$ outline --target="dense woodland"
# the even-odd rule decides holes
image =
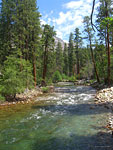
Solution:
[[[0,99],[3,100],[10,96],[15,97],[16,94],[23,92],[26,88],[30,89],[35,87],[38,85],[44,86],[49,85],[54,82],[65,80],[71,81],[75,81],[77,79],[81,79],[96,80],[100,83],[102,82],[109,85],[113,82],[113,19],[112,0],[100,0],[100,5],[97,11],[96,20],[92,28],[91,20],[91,16],[85,16],[83,22],[83,27],[82,35],[79,28],[75,28],[73,33],[70,33],[69,39],[69,43],[65,43],[64,49],[59,41],[56,45],[55,41],[56,33],[53,27],[47,24],[45,25],[41,25],[40,20],[41,16],[39,12],[36,4],[36,0],[2,0],[0,12]]]

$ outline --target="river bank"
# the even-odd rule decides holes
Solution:
[[[48,86],[45,88],[41,87],[37,87],[33,89],[29,90],[30,89],[26,89],[24,93],[18,94],[17,93],[15,99],[10,99],[12,100],[8,99],[10,100],[3,102],[5,101],[1,101],[0,103],[0,107],[9,106],[11,105],[22,104],[34,103],[35,99],[38,99],[36,98],[42,95],[47,92],[50,93],[54,91],[54,86]]]
[[[95,98],[95,104],[100,106],[104,106],[105,108],[110,110],[109,116],[108,117],[108,121],[106,126],[111,132],[112,130],[112,136],[113,134],[113,87],[109,87],[111,88],[105,88],[97,91]]]
[[[1,100],[0,107],[6,106],[9,105],[7,106],[19,104],[24,104],[34,102],[32,100],[36,98],[38,96],[43,94],[43,93],[40,88],[34,88],[36,89],[28,90],[29,89],[25,90],[25,92],[20,94],[16,94],[16,98],[14,99],[12,99],[8,101],[2,102]]]

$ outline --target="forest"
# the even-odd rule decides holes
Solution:
[[[37,85],[44,86],[50,85],[55,82],[62,81],[75,81],[81,79],[86,79],[92,82],[96,80],[99,83],[103,83],[109,86],[113,83],[113,21],[112,0],[100,0],[100,4],[97,11],[96,18],[94,24],[92,23],[91,16],[84,16],[83,23],[83,29],[82,34],[80,28],[75,28],[73,33],[70,33],[69,38],[69,42],[64,44],[63,47],[59,40],[56,44],[55,39],[57,36],[56,32],[53,27],[47,24],[42,25],[40,19],[41,15],[37,6],[36,0],[7,0],[2,0],[0,10],[0,100],[6,100],[10,96],[15,97],[17,93],[21,93],[25,91],[25,89],[31,89],[36,87]]]

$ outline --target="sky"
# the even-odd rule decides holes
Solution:
[[[74,32],[74,30],[76,27],[80,28],[80,31],[83,32],[83,20],[84,16],[90,16],[92,8],[93,0],[37,0],[37,6],[39,7],[39,11],[41,14],[42,15],[41,20],[41,24],[48,24],[52,26],[54,26],[54,30],[56,31],[58,37],[62,39],[66,42],[68,42],[69,38],[69,36],[70,32]],[[99,5],[99,1],[97,0],[96,1],[95,13],[96,13],[96,9]]]

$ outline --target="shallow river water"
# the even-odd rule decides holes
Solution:
[[[75,86],[71,84],[63,86],[60,85],[55,88],[56,93],[46,94],[43,96],[38,97],[34,104],[27,104],[25,105],[19,104],[9,107],[8,106],[0,110],[0,150],[112,150],[113,142],[111,135],[105,132],[105,125],[104,123],[109,112],[109,110],[93,105],[94,97],[96,90],[91,87],[87,86]]]

